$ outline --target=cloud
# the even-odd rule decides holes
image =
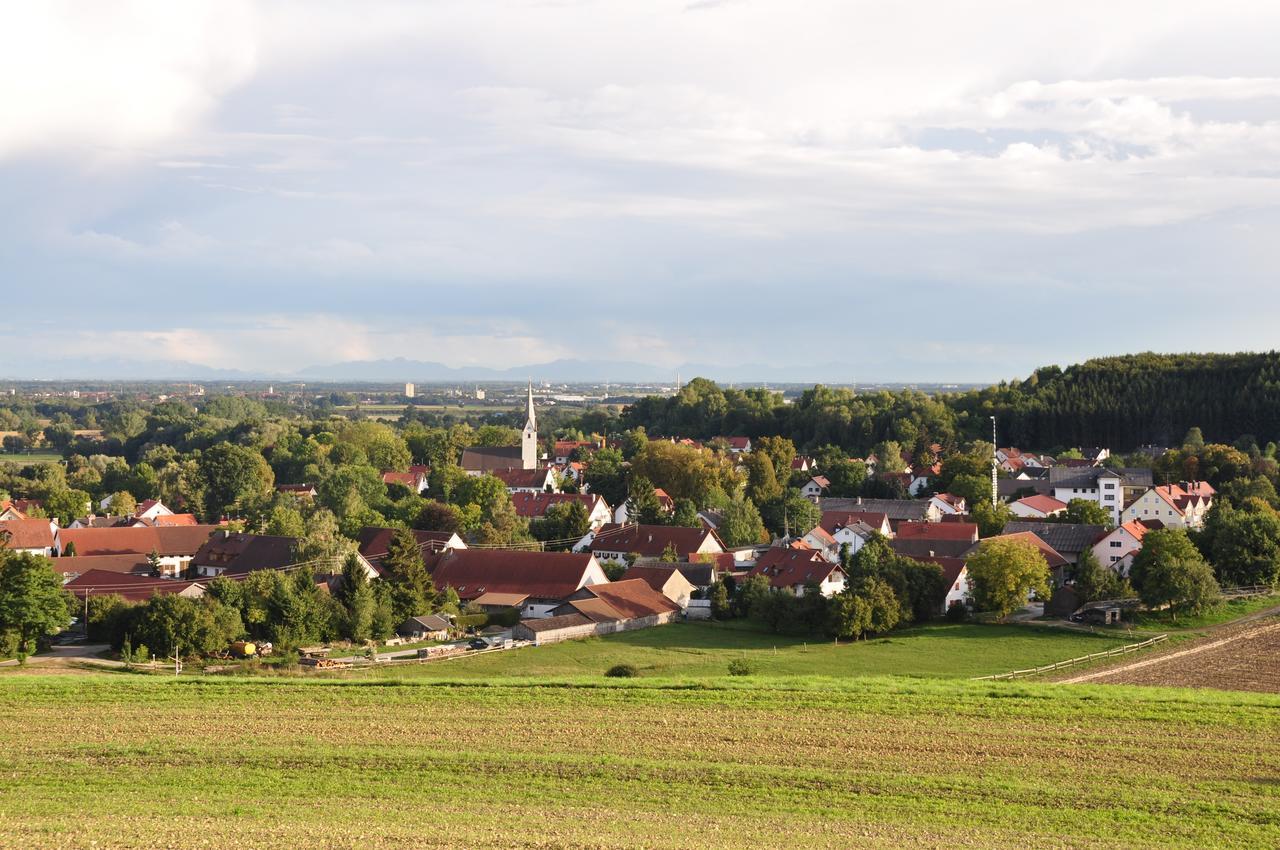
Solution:
[[[664,364],[775,359],[804,366],[815,327],[834,357],[920,371],[1027,368],[1057,355],[1038,343],[989,348],[990,297],[1015,306],[1002,325],[1057,316],[1063,304],[1090,304],[1143,314],[1125,342],[1140,348],[1205,330],[1178,302],[1151,303],[1151,291],[1195,297],[1206,283],[1263,311],[1280,309],[1280,295],[1263,286],[1279,258],[1269,240],[1280,203],[1280,66],[1270,42],[1280,11],[1239,4],[1082,2],[1052,14],[1025,4],[778,2],[458,2],[349,5],[331,2],[120,4],[105,11],[56,3],[11,7],[0,24],[0,212],[13,224],[0,238],[0,256],[17,285],[9,308],[40,315],[42,291],[63,295],[67,321],[92,341],[138,322],[196,333],[163,344],[231,363],[262,357],[329,357],[284,317],[296,312],[361,356],[418,356],[422,347],[443,346],[449,360],[616,355]],[[103,291],[164,292],[127,310],[95,297]],[[1235,344],[1266,345],[1265,331],[1251,327]],[[912,339],[946,340],[942,347],[901,343],[907,324]]]

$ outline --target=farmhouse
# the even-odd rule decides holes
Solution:
[[[790,589],[798,596],[803,596],[808,586],[817,585],[820,594],[829,597],[844,589],[846,577],[840,566],[825,559],[820,552],[807,549],[771,548],[760,557],[750,571],[749,576],[764,575],[774,590]]]
[[[574,547],[576,551],[590,551],[603,561],[624,562],[629,554],[638,554],[637,560],[659,560],[665,555],[674,554],[679,561],[694,555],[723,553],[725,549],[715,532],[705,528],[690,528],[670,526],[608,524],[586,536]]]
[[[524,598],[520,604],[521,616],[527,618],[545,617],[581,587],[607,582],[607,577],[594,556],[589,553],[553,553],[513,550],[450,549],[427,556],[426,565],[437,588],[452,587],[463,601],[478,600],[488,594],[515,594]]]
[[[943,522],[939,523],[917,522],[903,522],[898,525],[896,536],[890,540],[890,546],[897,554],[913,558],[940,557],[961,557],[978,541],[978,528],[976,524],[963,522]]]
[[[77,556],[112,555],[131,554],[145,556],[154,553],[158,556],[160,575],[175,577],[182,575],[187,569],[196,554],[219,527],[209,525],[170,527],[133,527],[60,529],[57,533],[57,549],[64,557],[72,551]]]
[[[1081,552],[1092,547],[1107,531],[1106,527],[1101,525],[1020,521],[1011,521],[1006,524],[1003,535],[1018,534],[1030,532],[1072,564],[1076,563]]]
[[[32,518],[8,520],[0,522],[0,543],[6,550],[48,556],[57,552],[56,536],[58,531],[57,523],[49,519]]]
[[[586,510],[591,528],[596,529],[611,521],[611,510],[600,495],[592,494],[530,492],[517,492],[512,495],[512,502],[518,516],[534,522],[544,519],[548,509],[554,505],[576,502],[581,503]]]
[[[375,568],[380,569],[380,561],[386,554],[395,529],[384,527],[367,526],[361,529],[357,538],[359,554]],[[444,532],[412,530],[411,533],[423,552],[435,552],[453,548],[466,549],[466,544],[456,532]]]
[[[539,620],[525,620],[516,625],[512,632],[514,639],[533,641],[535,645],[543,645],[571,639],[651,627],[671,622],[681,613],[679,606],[640,579],[585,586],[563,604],[555,609],[551,617]]]
[[[1042,519],[1062,513],[1067,509],[1068,505],[1064,502],[1047,495],[1037,494],[1022,498],[1011,503],[1009,507],[1013,515],[1021,518]]]
[[[652,589],[662,594],[682,608],[687,608],[690,599],[696,588],[678,566],[638,565],[629,568],[622,577],[621,582],[636,579],[643,581]]]
[[[1093,546],[1092,550],[1099,563],[1115,571],[1123,576],[1127,576],[1134,556],[1141,549],[1144,536],[1148,531],[1164,528],[1162,520],[1153,519],[1139,520],[1134,519],[1126,522],[1102,536]]]

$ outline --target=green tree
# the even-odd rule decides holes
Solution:
[[[137,512],[138,505],[136,499],[130,491],[122,490],[111,494],[110,499],[109,513],[116,516],[131,517]]]
[[[1237,510],[1224,503],[1214,507],[1206,521],[1205,536],[1212,541],[1208,556],[1221,583],[1228,586],[1251,585],[1276,585],[1280,580],[1280,519],[1272,509],[1264,503],[1256,510]]]
[[[1168,606],[1175,619],[1180,610],[1195,614],[1217,603],[1222,596],[1211,569],[1183,529],[1162,529],[1149,532],[1144,536],[1142,549],[1135,555],[1130,571],[1130,578],[1144,604],[1151,608]]]
[[[27,553],[0,550],[0,632],[10,631],[18,636],[18,652],[24,655],[34,650],[38,640],[61,632],[69,626],[75,599],[62,587],[62,579],[53,569],[52,563],[47,558]]]
[[[1001,503],[992,504],[989,500],[970,507],[970,513],[973,520],[978,526],[980,536],[984,538],[997,536],[1002,533],[1006,524],[1015,518],[1008,505]]]
[[[343,637],[355,643],[362,643],[370,639],[372,635],[374,617],[377,606],[377,598],[368,578],[364,567],[355,555],[351,554],[345,559],[340,581],[334,595],[343,610],[341,628]]]
[[[759,510],[763,522],[767,530],[776,537],[780,537],[787,533],[794,537],[800,537],[812,530],[821,520],[821,510],[810,500],[802,496],[798,490],[789,489],[780,497],[760,505]]]
[[[1050,577],[1048,565],[1043,555],[1034,544],[1014,538],[996,537],[985,541],[967,563],[970,579],[972,596],[976,610],[995,613],[1001,620],[1025,604],[1032,593],[1043,599],[1048,599],[1050,591]]]
[[[1112,515],[1110,511],[1098,503],[1087,499],[1070,499],[1066,510],[1055,520],[1068,523],[1099,525],[1109,528],[1113,527]]]
[[[64,488],[52,492],[45,498],[44,509],[48,517],[57,519],[60,525],[65,526],[71,523],[76,518],[85,516],[89,512],[91,500],[89,494],[84,491]]]
[[[715,581],[709,589],[709,594],[711,613],[712,618],[719,620],[728,619],[732,614],[732,609],[727,588],[722,581]]]
[[[852,592],[843,592],[833,597],[829,611],[829,630],[837,639],[856,640],[870,629],[871,617],[871,607],[868,599]]]
[[[224,442],[210,447],[201,456],[198,462],[199,479],[204,500],[204,518],[213,521],[225,515],[235,514],[253,501],[269,497],[274,483],[274,474],[260,453],[244,447]]]
[[[675,502],[675,510],[671,518],[671,524],[678,527],[699,528],[702,524],[696,504],[690,499],[680,499]]]
[[[761,504],[782,497],[782,487],[779,483],[771,460],[768,455],[760,452],[753,452],[746,455],[743,461],[743,465],[747,472],[746,496],[756,504]]]
[[[1090,549],[1086,548],[1080,553],[1072,571],[1073,584],[1082,602],[1128,598],[1133,595],[1133,591],[1126,580],[1113,570],[1103,566]]]
[[[759,512],[749,499],[737,499],[730,502],[722,511],[722,520],[716,532],[727,546],[739,546],[752,545],[767,542],[767,534]]]
[[[393,534],[388,544],[388,551],[381,561],[384,577],[391,590],[390,598],[393,618],[397,624],[411,617],[430,613],[435,594],[434,585],[426,569],[421,549],[411,532],[398,528]]]

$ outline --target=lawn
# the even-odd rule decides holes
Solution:
[[[1168,612],[1139,612],[1134,623],[1135,628],[1166,631],[1175,630],[1182,631],[1200,629],[1224,623],[1262,611],[1280,606],[1280,595],[1272,594],[1268,595],[1242,598],[1226,601],[1198,615],[1178,615],[1175,620]]]
[[[1148,848],[1273,847],[1280,844],[1280,698],[1231,693],[873,678],[843,682],[757,677],[682,687],[597,679],[591,686],[187,677],[176,679],[107,674],[0,677],[0,847],[298,847],[787,848],[922,847]]]
[[[823,676],[839,679],[871,675],[900,675],[937,678],[969,678],[1049,663],[1118,646],[1135,639],[1123,634],[1100,635],[1036,627],[938,624],[900,631],[881,639],[841,644],[763,632],[735,623],[679,623],[652,629],[398,668],[386,673],[400,677],[459,680],[506,678],[566,681],[597,677],[614,664],[626,663],[637,667],[640,676],[678,682],[728,677],[728,662],[744,658],[757,677]]]
[[[60,463],[63,459],[61,453],[54,451],[39,451],[23,454],[0,454],[0,463],[16,465],[25,465],[52,462]]]

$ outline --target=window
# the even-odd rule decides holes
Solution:
[[[1122,545],[1122,541],[1114,540],[1110,542],[1110,548],[1120,548]]]

